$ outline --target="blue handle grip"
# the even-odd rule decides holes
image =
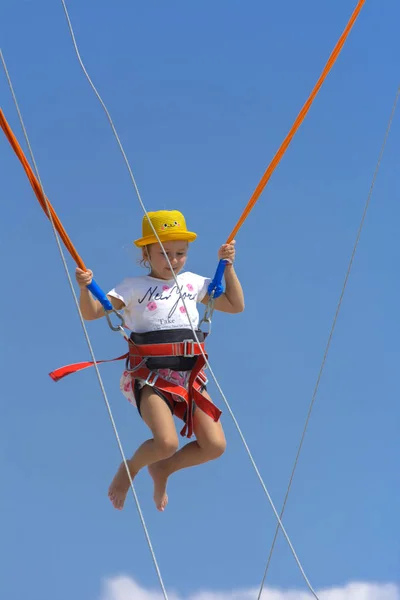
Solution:
[[[208,293],[210,296],[214,292],[213,297],[217,298],[222,295],[224,289],[222,283],[222,281],[226,265],[229,264],[227,260],[220,260],[213,279],[210,284],[208,288]]]
[[[112,311],[113,307],[111,303],[104,292],[103,291],[95,281],[96,280],[92,280],[92,283],[87,286],[89,290],[93,295],[102,305],[106,311]]]

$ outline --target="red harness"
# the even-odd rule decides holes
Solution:
[[[135,379],[140,379],[150,386],[160,391],[165,395],[173,409],[173,413],[186,422],[180,434],[189,438],[193,435],[193,409],[195,405],[209,416],[217,423],[222,413],[201,391],[207,380],[203,369],[206,361],[202,351],[208,359],[203,343],[198,344],[192,340],[186,340],[182,342],[147,344],[135,344],[130,338],[128,353],[114,359],[97,361],[97,364],[125,359],[128,359],[133,385]],[[195,364],[190,374],[188,389],[167,380],[154,371],[150,370],[146,365],[146,360],[151,357],[197,357]],[[56,382],[66,376],[94,365],[94,362],[83,362],[62,367],[50,373],[50,377]],[[171,395],[177,395],[182,398],[183,402],[174,403]]]

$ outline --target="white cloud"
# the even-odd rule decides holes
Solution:
[[[342,587],[325,589],[318,592],[319,600],[400,600],[400,588],[393,584],[380,584],[355,582]],[[146,590],[128,576],[119,576],[105,580],[102,591],[101,600],[165,600],[160,590]],[[195,593],[185,598],[173,592],[168,591],[169,600],[253,600],[257,598],[258,590],[254,588],[245,590],[227,590],[222,592],[204,591]],[[287,590],[264,589],[262,600],[313,600],[312,595],[306,592]]]

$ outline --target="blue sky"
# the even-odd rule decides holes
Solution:
[[[214,273],[219,245],[224,242],[258,181],[308,95],[357,1],[269,3],[261,2],[105,2],[68,3],[82,56],[114,119],[148,209],[178,208],[200,237],[191,250],[188,268],[205,276]],[[216,315],[208,347],[212,364],[277,506],[282,502],[347,265],[398,84],[397,26],[400,8],[396,1],[367,2],[342,54],[270,184],[237,238],[237,268],[246,294],[246,311],[238,316]],[[89,356],[51,230],[6,139],[0,140],[0,174],[3,295],[1,301],[2,417],[0,427],[2,566],[0,596],[9,600],[152,600],[158,598],[156,577],[132,498],[122,513],[113,510],[105,493],[120,458],[94,372],[85,372],[54,385],[46,373],[55,368]],[[370,599],[399,600],[399,455],[398,307],[400,302],[398,224],[400,122],[396,114],[289,501],[285,524],[314,588],[339,590],[331,599],[359,598],[361,588],[346,596],[346,586],[365,581]],[[139,235],[142,214],[110,128],[76,61],[60,2],[16,0],[2,8],[1,43],[47,193],[81,255],[105,290],[140,269],[132,240]],[[153,509],[151,484],[146,472],[137,477],[136,487],[167,588],[182,598],[208,599],[234,598],[248,600],[260,583],[276,522],[226,410],[222,417],[228,440],[228,452],[215,463],[177,474],[169,483],[170,503],[164,515]],[[101,371],[126,452],[130,454],[146,435],[146,428],[118,390],[120,365],[104,366]],[[306,590],[285,542],[279,539],[266,583],[271,590]],[[108,331],[105,321],[88,324],[97,358],[109,358],[125,351],[121,338]],[[0,79],[1,106],[21,143],[22,135],[4,75]],[[289,595],[271,593],[266,599],[289,600]],[[223,407],[214,386],[209,386],[215,401]],[[211,590],[208,596],[194,596],[202,589]]]

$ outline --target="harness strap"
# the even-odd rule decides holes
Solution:
[[[119,357],[111,359],[97,361],[98,364],[117,361],[125,359],[129,356],[131,360],[135,357],[148,358],[158,356],[158,357],[167,356],[181,356],[188,357],[201,356],[204,351],[204,343],[197,344],[191,340],[180,342],[156,344],[135,344],[129,339],[129,352]],[[54,381],[58,381],[64,377],[84,369],[94,366],[93,362],[85,361],[68,365],[52,371],[49,375]]]
[[[49,373],[50,377],[56,382],[65,377],[69,375],[84,369],[94,366],[94,362],[83,362],[71,364],[57,369]],[[96,364],[100,364],[122,360],[128,358],[129,353],[128,353],[116,358],[106,360],[102,360],[96,361]]]
[[[184,420],[185,424],[180,433],[183,436],[190,438],[193,434],[193,410],[194,404],[216,422],[218,421],[222,413],[222,411],[203,395],[200,390],[205,381],[205,377],[201,371],[202,367],[201,363],[194,368],[189,381],[188,390],[182,386],[171,382],[145,367],[139,368],[132,373],[132,379],[140,379],[150,386],[161,391],[168,396],[172,403],[172,395],[176,395],[182,398],[183,402],[179,402],[174,411],[175,415]]]
[[[154,344],[137,344],[130,340],[129,345],[130,349],[129,351],[130,355],[139,355],[147,358],[151,357],[174,356],[192,357],[197,356],[201,356],[205,349],[204,343],[199,344],[192,340],[189,339],[181,342],[160,343]]]
[[[156,344],[137,345],[130,340],[128,353],[113,359],[97,361],[97,364],[129,359],[132,379],[141,379],[147,384],[167,394],[172,404],[172,395],[178,395],[184,401],[177,404],[174,413],[186,422],[180,434],[189,438],[193,435],[193,412],[194,404],[217,423],[222,413],[212,402],[202,394],[201,389],[206,380],[203,370],[206,361],[202,353],[204,349],[204,343],[197,344],[191,340],[179,342]],[[143,364],[143,359],[156,356],[174,356],[197,357],[195,364],[191,371],[187,389],[165,379]],[[58,381],[66,376],[93,366],[94,362],[86,361],[65,366],[51,372],[50,376],[54,381]]]

